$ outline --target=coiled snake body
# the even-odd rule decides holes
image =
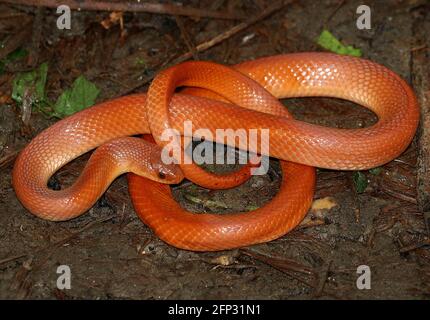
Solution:
[[[151,85],[147,94],[130,95],[99,104],[58,122],[38,135],[19,155],[13,170],[13,185],[19,199],[29,211],[41,218],[58,221],[74,218],[90,208],[118,175],[129,171],[129,187],[134,206],[139,216],[161,239],[179,248],[202,251],[228,249],[272,240],[291,230],[303,219],[312,201],[315,179],[315,167],[348,170],[362,170],[381,165],[393,159],[403,152],[414,136],[419,120],[419,111],[416,99],[410,87],[398,76],[387,68],[363,59],[326,53],[297,53],[258,59],[240,64],[231,68],[207,62],[187,62],[160,72]],[[161,148],[133,135],[152,134],[158,146],[167,146],[160,136],[165,128],[174,128],[184,135],[183,122],[190,120],[195,128],[206,128],[214,133],[217,128],[246,129],[269,129],[269,156],[280,159],[283,176],[280,192],[266,205],[252,212],[223,215],[186,213],[172,198],[168,184],[180,182],[185,177],[207,188],[227,188],[240,184],[250,176],[250,165],[234,173],[220,176],[206,172],[194,164],[165,164],[160,160]],[[278,100],[282,97],[322,96],[346,99],[367,107],[378,115],[378,122],[371,127],[359,129],[342,129],[323,127],[294,120]],[[82,174],[70,188],[58,191],[50,190],[47,186],[48,179],[65,164],[96,147],[100,147],[92,155]],[[201,88],[184,90],[184,94],[173,94],[179,85]],[[265,153],[257,148],[256,152]]]

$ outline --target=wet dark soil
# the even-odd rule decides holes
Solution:
[[[268,243],[235,250],[212,253],[198,253],[177,249],[161,241],[137,218],[130,201],[125,176],[117,179],[98,203],[87,213],[71,221],[59,223],[44,221],[33,216],[20,204],[11,185],[11,173],[14,156],[40,131],[56,121],[34,111],[27,126],[21,122],[21,109],[10,99],[13,77],[18,72],[31,69],[27,61],[8,64],[0,80],[0,298],[15,299],[31,298],[66,299],[310,299],[430,299],[430,253],[428,243],[429,234],[416,201],[416,160],[418,152],[415,140],[403,155],[373,172],[363,171],[369,184],[363,193],[357,193],[354,183],[354,172],[318,170],[315,200],[322,200],[320,208],[314,207],[300,226],[283,237]],[[0,42],[6,42],[22,29],[21,17],[32,19],[41,14],[40,39],[36,62],[49,62],[47,93],[55,98],[82,73],[100,88],[100,101],[134,92],[146,91],[148,79],[166,62],[189,51],[173,16],[144,13],[124,13],[124,30],[116,23],[106,30],[99,23],[110,16],[104,12],[72,12],[73,30],[62,31],[55,28],[56,13],[49,8],[40,12],[31,7],[0,4]],[[413,39],[412,25],[422,11],[430,9],[426,1],[368,1],[372,14],[372,29],[359,31],[356,26],[358,1],[310,1],[292,1],[276,13],[206,51],[199,53],[199,58],[229,64],[264,56],[290,52],[324,50],[315,43],[324,26],[344,43],[362,49],[364,57],[385,65],[409,81],[412,77],[410,63]],[[277,160],[272,158],[269,174],[254,177],[240,187],[231,190],[211,191],[186,182],[174,187],[175,198],[187,209],[198,212],[220,212],[249,211],[263,205],[277,193],[281,177]],[[283,103],[298,119],[323,125],[350,128],[369,126],[377,120],[372,113],[352,103],[328,98],[287,99]],[[206,41],[236,25],[238,21],[181,17],[193,46]],[[255,16],[272,1],[184,1],[184,5],[243,13],[247,16]],[[88,159],[86,154],[64,168],[55,177],[55,182],[63,186],[70,184],[79,174]],[[71,270],[71,290],[57,289],[57,267],[66,264]],[[371,288],[359,290],[357,267],[367,265],[371,272]],[[33,53],[32,33],[18,45]],[[232,169],[218,166],[212,170],[219,171]]]

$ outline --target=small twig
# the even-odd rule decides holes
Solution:
[[[188,49],[191,53],[194,60],[199,60],[199,58],[198,53],[189,36],[188,32],[187,32],[182,19],[180,16],[176,15],[174,17],[177,24],[181,32],[181,35]]]
[[[416,168],[414,167],[417,165],[413,164],[412,164],[403,160],[399,159],[394,159],[393,162],[396,162],[404,164],[410,167]]]
[[[411,251],[427,245],[430,245],[430,238],[425,238],[424,240],[420,241],[420,242],[405,246],[399,249],[400,252],[403,253]]]
[[[327,28],[327,25],[330,21],[336,14],[344,4],[345,4],[346,0],[340,0],[340,1],[336,7],[333,11],[327,18],[324,23],[324,28]]]
[[[400,193],[396,191],[385,188],[381,188],[383,189],[381,191],[392,197],[408,202],[413,204],[417,204],[417,202],[416,198],[412,197],[402,193]]]
[[[429,49],[427,45],[425,44],[423,45],[411,48],[410,51],[413,52],[422,50],[427,49]]]
[[[195,47],[195,52],[199,53],[205,51],[227,39],[231,37],[239,32],[260,21],[266,18],[275,12],[279,10],[285,6],[290,2],[283,0],[278,2],[271,6],[255,17],[251,18],[244,22],[239,24],[224,32],[207,41],[200,44]],[[193,57],[193,53],[190,51],[176,58],[176,55],[169,58],[159,67],[164,68],[168,66],[183,62]],[[154,75],[149,75],[137,81],[133,88],[121,93],[121,95],[129,94],[130,93],[138,88],[143,86],[149,83],[154,77]]]
[[[77,231],[66,237],[46,247],[38,249],[37,251],[32,254],[34,255],[44,251],[49,250],[47,257],[49,258],[52,254],[53,253],[53,249],[55,249],[66,243],[83,232],[89,229],[95,225],[101,223],[108,221],[114,218],[115,216],[113,215],[106,218],[103,218],[89,223]],[[30,254],[28,253],[24,253],[26,254],[22,254],[10,257],[0,260],[0,265],[6,263],[25,257],[29,256]]]
[[[2,265],[2,264],[10,262],[27,256],[27,254],[22,254],[18,255],[10,257],[0,260],[0,265]]]
[[[316,217],[310,217],[308,214],[303,220],[297,227],[297,230],[314,227],[322,225],[324,225],[327,223],[325,219],[324,218]]]
[[[60,1],[56,0],[0,0],[0,2],[16,5],[22,5],[53,8],[56,8],[60,5],[66,5],[73,10],[98,11],[111,11],[134,12],[144,12],[160,14],[179,15],[184,16],[201,17],[234,20],[241,20],[242,16],[241,15],[224,12],[213,11],[168,4],[141,2],[118,2],[96,1],[92,1],[64,0]]]
[[[66,243],[80,234],[98,224],[106,222],[113,219],[116,215],[112,215],[98,220],[96,220],[91,222],[86,225],[77,231],[72,233],[72,234],[56,242],[52,245],[49,247],[54,248],[55,248],[60,246]]]
[[[38,64],[40,48],[43,30],[43,21],[45,10],[45,8],[41,7],[39,7],[36,11],[35,17],[33,21],[32,28],[32,35],[31,48],[30,53],[28,59],[28,65],[34,67]]]
[[[20,150],[16,150],[6,155],[1,158],[0,159],[0,169],[7,167],[10,164],[15,160],[19,153],[22,149],[18,149]]]
[[[228,209],[229,208],[226,204],[221,201],[217,201],[208,199],[202,199],[196,196],[189,194],[185,193],[187,194],[184,194],[184,198],[192,202],[192,203],[202,205],[204,209],[212,209],[212,210],[216,208]]]
[[[424,212],[423,215],[424,220],[426,228],[427,234],[429,237],[430,239],[430,212]]]
[[[275,12],[281,9],[286,6],[288,2],[284,0],[276,2],[258,15],[247,20],[218,35],[210,40],[197,45],[195,49],[198,53],[206,50],[216,45],[242,31],[254,24],[266,18]],[[187,52],[174,60],[173,65],[187,60],[192,57],[192,52]]]
[[[242,253],[268,265],[285,273],[310,287],[314,287],[313,285],[301,277],[293,273],[294,272],[308,275],[309,276],[315,276],[314,271],[311,269],[294,261],[289,259],[270,256],[263,254],[247,248],[239,249]]]
[[[239,250],[244,254],[253,258],[271,265],[275,264],[279,267],[285,267],[294,271],[307,274],[309,275],[313,274],[312,270],[302,265],[301,265],[294,261],[289,259],[270,256],[256,251],[251,249],[243,248]]]
[[[323,292],[325,284],[327,281],[328,272],[329,272],[332,262],[332,260],[330,260],[324,267],[323,271],[318,275],[318,278],[319,282],[313,296],[315,298],[320,297]]]

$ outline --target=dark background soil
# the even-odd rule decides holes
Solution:
[[[20,108],[9,99],[15,73],[31,69],[42,62],[49,62],[48,95],[55,98],[82,73],[102,90],[98,101],[146,90],[148,80],[167,63],[189,51],[184,39],[184,31],[194,45],[207,41],[240,22],[219,19],[181,17],[182,33],[174,16],[145,13],[124,13],[124,30],[116,22],[107,30],[99,23],[110,16],[105,12],[73,11],[71,31],[55,29],[55,10],[0,3],[0,42],[18,38],[16,46],[28,49],[32,60],[10,64],[0,79],[0,298],[95,299],[322,299],[428,299],[430,295],[430,269],[429,232],[422,213],[417,206],[416,176],[417,142],[413,142],[403,155],[382,167],[378,175],[364,172],[370,183],[364,192],[359,194],[354,189],[353,172],[318,170],[316,200],[328,197],[336,204],[332,209],[313,210],[299,227],[285,236],[272,242],[238,250],[212,253],[196,253],[177,249],[162,242],[137,217],[131,205],[124,176],[116,180],[99,203],[86,214],[69,222],[56,223],[40,220],[29,213],[18,201],[11,186],[11,172],[14,157],[35,135],[55,121],[34,111],[27,126],[22,124]],[[198,54],[200,59],[230,64],[263,56],[293,52],[323,50],[315,42],[324,26],[345,43],[362,49],[364,57],[389,67],[410,82],[413,77],[411,66],[412,51],[429,49],[417,46],[416,28],[420,28],[430,9],[428,1],[366,1],[372,11],[372,30],[356,29],[356,8],[362,1],[307,1],[292,1],[268,17],[216,46]],[[280,179],[278,161],[274,160],[267,176],[255,177],[237,189],[224,191],[206,190],[186,182],[175,187],[174,194],[183,206],[193,211],[222,212],[249,210],[262,205],[276,194]],[[373,114],[354,104],[331,99],[311,98],[286,100],[285,105],[299,119],[314,123],[349,128],[367,126],[377,121]],[[183,1],[184,6],[240,13],[247,17],[257,16],[271,1],[256,0],[238,1],[203,1]],[[60,170],[55,179],[62,185],[70,184],[79,174],[88,157],[84,156]],[[72,273],[72,289],[61,291],[56,288],[58,265],[69,265]],[[356,285],[357,267],[364,264],[371,268],[371,290],[359,290]],[[25,21],[37,22],[26,26]]]

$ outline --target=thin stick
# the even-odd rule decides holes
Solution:
[[[0,265],[16,260],[17,260],[23,257],[27,256],[27,254],[22,254],[18,255],[10,257],[0,260]]]
[[[269,7],[264,10],[260,14],[245,21],[218,35],[210,40],[200,44],[196,46],[195,51],[200,52],[204,51],[218,44],[249,27],[254,24],[264,19],[270,15],[286,6],[288,2],[283,0],[274,3],[273,5]],[[185,61],[189,59],[193,56],[193,53],[189,51],[175,59],[173,64],[179,63]]]
[[[105,218],[100,219],[89,223],[77,231],[76,231],[62,239],[52,244],[47,247],[41,248],[37,250],[33,254],[33,255],[41,252],[49,250],[47,258],[48,257],[50,257],[55,249],[68,242],[82,233],[87,230],[95,226],[96,225],[106,222],[113,219],[116,216],[112,215]],[[26,256],[30,255],[29,253],[25,253],[23,254],[22,254],[10,257],[0,260],[0,265],[19,259]]]
[[[2,169],[9,165],[10,164],[15,160],[19,153],[22,149],[22,148],[17,149],[19,150],[13,150],[15,151],[11,152],[0,159],[0,169]]]
[[[261,13],[255,17],[251,18],[246,21],[235,26],[209,40],[198,45],[197,46],[194,51],[198,53],[205,51],[249,27],[250,26],[266,18],[275,12],[279,10],[292,1],[287,1],[283,0],[277,2],[273,5],[266,9]],[[161,69],[169,65],[173,65],[178,63],[183,62],[193,57],[193,53],[189,50],[188,52],[176,58],[176,60],[174,56],[166,60],[166,62],[160,66],[160,70]],[[129,94],[130,93],[138,88],[147,84],[153,79],[154,75],[151,75],[144,78],[137,82],[135,86],[124,92],[123,91],[121,95]]]
[[[330,21],[336,14],[345,3],[347,1],[343,0],[340,0],[338,4],[331,14],[328,17],[325,21],[324,24],[324,28],[327,28],[327,26]]]
[[[36,11],[32,26],[32,32],[31,47],[30,54],[28,58],[28,64],[34,68],[37,64],[39,59],[40,49],[43,32],[43,21],[45,12],[45,8],[39,7]]]
[[[404,253],[410,251],[415,250],[427,245],[430,245],[430,240],[429,238],[425,238],[425,239],[419,242],[409,245],[403,247],[398,250],[402,253]]]
[[[328,274],[332,263],[332,260],[330,260],[324,267],[321,273],[318,275],[317,280],[319,280],[318,286],[317,287],[314,293],[313,298],[316,298],[321,296],[323,292],[325,285],[327,281]]]
[[[245,247],[240,249],[240,252],[246,255],[263,262],[270,265],[274,267],[278,267],[282,269],[286,269],[301,273],[308,275],[314,275],[314,271],[312,269],[298,263],[290,259],[272,256],[259,252],[255,250],[251,249]]]
[[[182,37],[189,51],[192,55],[194,59],[195,60],[199,60],[198,54],[194,45],[193,44],[185,27],[181,17],[177,15],[174,16],[174,17],[177,24],[181,32]]]
[[[302,273],[314,276],[314,274],[312,270],[306,267],[299,264],[294,261],[287,259],[268,256],[266,255],[247,248],[241,248],[240,252],[263,263],[284,273],[300,282],[301,282],[311,288],[315,288],[313,284],[312,284],[302,277],[294,273],[295,272]]]
[[[96,1],[90,1],[64,0],[60,1],[54,0],[0,0],[0,3],[6,3],[16,5],[22,5],[42,7],[56,8],[60,5],[65,5],[74,10],[97,11],[111,11],[134,12],[146,12],[150,13],[175,15],[223,19],[232,20],[241,20],[243,17],[239,15],[225,12],[212,11],[201,9],[180,6],[168,4],[140,2],[118,2]]]

